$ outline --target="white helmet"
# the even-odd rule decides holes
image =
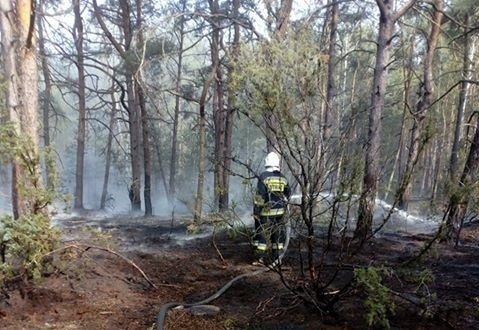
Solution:
[[[265,159],[265,167],[268,168],[268,167],[273,168],[279,170],[280,164],[280,157],[274,152],[269,152]]]

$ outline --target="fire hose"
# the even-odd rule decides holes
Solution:
[[[156,329],[159,330],[163,330],[164,325],[166,318],[168,310],[177,307],[187,308],[191,307],[195,307],[208,304],[218,298],[228,290],[234,283],[243,278],[255,276],[268,271],[279,265],[285,254],[287,250],[289,243],[291,232],[291,224],[288,216],[285,225],[285,241],[284,248],[281,254],[269,265],[265,265],[260,269],[242,274],[235,277],[228,282],[216,292],[212,295],[205,299],[200,301],[191,303],[177,302],[170,302],[162,305],[159,312],[157,316]]]

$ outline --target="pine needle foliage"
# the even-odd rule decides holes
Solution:
[[[381,267],[366,267],[357,269],[354,271],[356,282],[366,295],[366,299],[364,301],[364,305],[366,309],[366,321],[369,326],[377,326],[388,329],[390,328],[388,317],[390,314],[394,312],[394,305],[391,298],[390,289],[382,283],[383,275],[388,273],[388,269]]]
[[[320,70],[325,70],[324,62],[327,61],[327,57],[321,54],[310,30],[306,28],[291,34],[286,39],[265,41],[254,44],[242,45],[240,53],[235,64],[235,74],[232,80],[233,89],[241,91],[241,101],[238,105],[244,113],[248,114],[256,123],[260,122],[263,115],[272,114],[281,121],[280,125],[285,125],[284,130],[290,129],[294,130],[299,122],[304,121],[306,116],[310,116],[318,110],[319,104],[318,100],[321,96]]]
[[[330,299],[328,287],[336,278],[337,274],[329,274],[322,265],[332,250],[333,235],[345,235],[346,229],[338,233],[339,211],[349,211],[351,207],[351,195],[357,188],[356,182],[361,172],[353,155],[342,160],[340,151],[345,143],[337,124],[327,123],[325,117],[329,55],[322,52],[312,29],[306,25],[288,31],[284,39],[272,39],[241,46],[235,65],[235,72],[231,82],[238,96],[237,109],[247,117],[255,126],[261,130],[266,139],[281,156],[283,162],[282,169],[294,185],[293,191],[297,192],[300,200],[291,205],[291,227],[294,232],[292,242],[298,249],[294,251],[299,271],[293,280],[282,276],[285,286],[293,291],[297,296],[316,307],[324,314],[332,310],[339,298]],[[339,187],[337,196],[326,196],[319,193],[329,189],[332,182]],[[338,169],[347,167],[343,172],[344,180],[338,175]],[[326,128],[330,129],[335,134],[325,134]]]
[[[51,226],[50,219],[48,214],[47,207],[55,197],[54,185],[45,188],[41,183],[39,174],[40,162],[40,155],[36,153],[29,139],[19,136],[15,127],[11,122],[0,126],[0,162],[17,162],[26,173],[18,181],[18,189],[28,205],[28,211],[17,219],[7,214],[0,218],[0,252],[1,256],[0,273],[0,288],[4,288],[11,281],[19,282],[28,285],[28,283],[36,283],[40,280],[45,269],[50,266],[45,260],[44,256],[59,244],[59,231]],[[49,150],[45,150],[44,153],[47,167],[52,171],[55,183],[57,178],[53,159]]]

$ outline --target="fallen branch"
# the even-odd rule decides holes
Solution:
[[[213,246],[218,254],[222,262],[225,263],[225,260],[216,243],[216,227],[214,227],[212,238],[212,242]]]
[[[422,309],[426,308],[427,306],[423,301],[422,299],[415,295],[411,294],[398,292],[391,290],[390,292],[394,295],[413,305],[421,310]],[[438,312],[434,312],[434,317],[441,321],[444,324],[450,329],[456,329],[456,327],[452,324]]]
[[[156,289],[158,288],[148,277],[141,268],[132,261],[126,257],[122,255],[117,252],[105,247],[98,246],[78,243],[73,243],[75,244],[70,244],[54,250],[44,255],[43,258],[47,257],[58,252],[70,249],[75,249],[82,250],[85,252],[91,249],[94,249],[110,253],[122,259],[129,264],[135,268],[152,287]]]

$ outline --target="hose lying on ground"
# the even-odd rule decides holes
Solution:
[[[245,273],[237,276],[231,280],[222,287],[215,293],[209,297],[205,299],[198,302],[191,303],[175,302],[170,302],[162,305],[158,314],[157,319],[156,325],[157,330],[163,330],[164,325],[167,313],[169,309],[180,306],[185,308],[209,304],[211,302],[217,299],[231,287],[234,283],[243,278],[248,277],[255,276],[268,271],[279,265],[285,254],[287,250],[289,244],[291,229],[290,223],[288,220],[286,223],[286,235],[284,247],[283,251],[273,263],[266,265],[262,268],[255,271]]]

